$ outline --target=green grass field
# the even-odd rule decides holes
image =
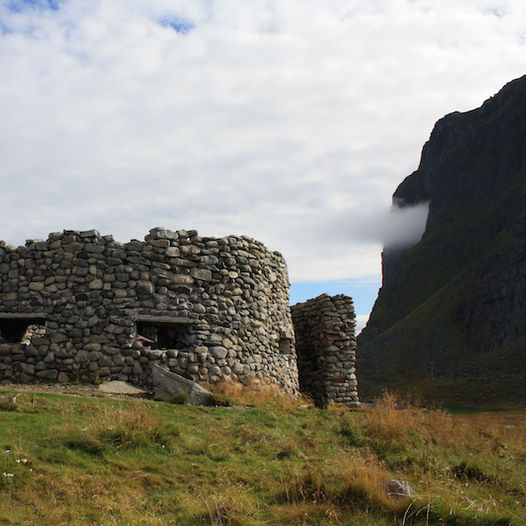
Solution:
[[[322,410],[272,394],[227,393],[244,407],[203,408],[150,401],[28,393],[20,394],[16,405],[0,402],[0,525],[360,525],[425,524],[456,525],[526,525],[526,427],[524,411],[450,415],[442,411],[403,407],[392,397],[386,396],[375,410],[351,410],[337,406]],[[390,478],[404,478],[413,486],[417,496],[396,501],[386,494],[383,483]]]

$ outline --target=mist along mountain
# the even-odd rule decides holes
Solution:
[[[495,403],[503,401],[526,401],[526,76],[509,83],[479,108],[465,113],[453,112],[438,121],[423,149],[419,168],[402,182],[394,193],[393,204],[402,208],[429,202],[429,211],[425,231],[420,241],[414,246],[385,246],[382,254],[383,282],[368,324],[358,339],[358,372],[362,400],[370,397],[384,388],[420,391],[425,397],[450,403]]]

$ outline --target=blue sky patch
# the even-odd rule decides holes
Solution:
[[[7,6],[10,11],[18,13],[23,11],[27,9],[45,9],[58,10],[62,1],[63,0],[8,0]]]
[[[186,34],[195,28],[195,24],[190,20],[185,18],[174,16],[176,17],[166,17],[158,20],[162,26],[171,28],[178,33],[182,34]]]
[[[500,18],[502,18],[504,15],[501,9],[497,7],[493,7],[495,8],[489,8],[485,10],[494,16]]]
[[[344,294],[353,297],[355,309],[357,315],[369,314],[376,299],[381,282],[381,276],[373,276],[368,279],[362,278],[356,279],[310,282],[292,282],[290,290],[290,300],[291,306],[299,302],[303,302],[324,293],[331,295]]]
[[[13,32],[10,28],[5,25],[0,21],[0,33],[2,36],[13,33]]]

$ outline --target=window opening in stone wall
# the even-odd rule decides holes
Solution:
[[[292,352],[292,340],[291,338],[281,337],[279,341],[279,350],[281,354],[291,354]]]
[[[16,315],[0,315],[0,343],[30,343],[33,334],[44,329],[45,319],[41,318],[36,318],[32,316],[25,317]]]
[[[175,323],[171,324],[164,322],[155,322],[137,321],[136,325],[137,331],[137,340],[141,342],[144,347],[149,347],[152,349],[180,349],[186,347],[192,343],[193,337],[190,324],[180,323]]]

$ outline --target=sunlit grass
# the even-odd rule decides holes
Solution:
[[[386,524],[526,525],[526,426],[523,412],[484,413],[454,416],[442,410],[422,409],[386,394],[374,410],[357,411],[334,405],[325,410],[314,409],[307,400],[286,398],[272,388],[255,393],[225,384],[219,394],[230,399],[232,407],[204,408],[141,400],[119,400],[24,393],[19,396],[15,408],[0,411],[0,524],[56,525],[65,524],[136,525],[192,524],[227,525],[321,525]],[[397,500],[386,493],[385,483],[392,477],[408,480],[417,495]]]

